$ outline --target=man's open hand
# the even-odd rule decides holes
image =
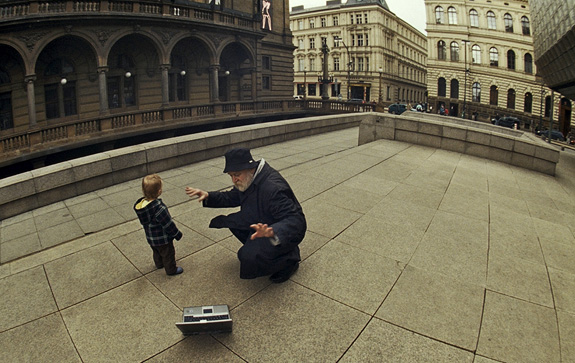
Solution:
[[[250,228],[255,229],[255,233],[252,234],[250,238],[252,240],[263,237],[273,238],[275,235],[272,227],[270,227],[266,224],[259,223],[250,225]]]
[[[186,194],[191,198],[195,196],[198,196],[198,202],[202,202],[204,200],[208,198],[208,192],[204,191],[203,190],[190,187],[186,187],[185,190]]]

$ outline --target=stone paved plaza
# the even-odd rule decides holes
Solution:
[[[380,140],[358,147],[358,127],[253,149],[254,158],[263,158],[286,177],[301,202],[308,221],[308,231],[301,245],[302,261],[298,272],[284,284],[272,284],[266,277],[241,281],[236,253],[241,244],[226,230],[208,229],[210,218],[233,210],[206,209],[184,194],[185,185],[211,190],[230,187],[230,177],[223,173],[223,157],[159,173],[165,181],[162,197],[185,237],[175,244],[178,264],[184,268],[183,275],[169,276],[154,267],[151,252],[131,206],[141,194],[139,179],[70,199],[1,221],[0,228],[0,362],[501,362],[575,362],[575,151],[563,150],[555,177],[468,155],[396,141]],[[185,306],[229,304],[234,324],[232,333],[184,337],[175,326]]]

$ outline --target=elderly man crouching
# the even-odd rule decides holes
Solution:
[[[219,208],[227,208],[240,206],[240,211],[226,216],[222,215],[212,218],[209,228],[228,228],[243,244],[238,253],[240,264],[240,278],[249,279],[270,275],[271,282],[280,283],[289,279],[299,267],[300,253],[298,245],[304,238],[307,226],[305,216],[299,203],[287,181],[263,159],[257,161],[253,160],[249,149],[240,148],[229,150],[225,155],[225,164],[224,173],[230,174],[234,186],[232,190],[220,192],[216,191],[209,192],[186,186],[186,193],[191,197],[198,196],[204,207]]]

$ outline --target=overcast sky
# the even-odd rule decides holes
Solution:
[[[426,21],[424,0],[386,0],[387,4],[391,11],[405,21],[409,23],[424,34],[426,35],[425,26]],[[314,7],[326,5],[326,0],[290,0],[290,9],[294,6],[304,5],[304,9],[308,9]],[[343,4],[348,0],[342,0]]]

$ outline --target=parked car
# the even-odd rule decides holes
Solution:
[[[396,104],[391,104],[388,108],[388,112],[392,114],[395,114],[400,115],[407,110],[407,105],[405,104],[394,103]]]
[[[355,103],[364,104],[365,102],[365,100],[357,98],[352,98],[347,101],[351,103]]]
[[[551,138],[552,140],[565,141],[565,138],[561,132],[557,130],[551,130]],[[537,133],[539,135],[543,137],[548,138],[549,136],[549,130],[546,130],[542,131],[538,130]]]
[[[507,117],[502,117],[496,120],[494,124],[499,126],[511,128],[515,128],[515,124],[517,129],[521,128],[520,127],[520,120],[514,117],[506,116]]]

